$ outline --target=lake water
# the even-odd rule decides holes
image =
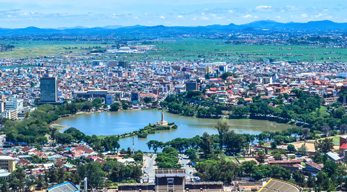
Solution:
[[[59,119],[58,121],[54,122],[59,124],[77,128],[87,135],[110,135],[127,133],[132,132],[144,127],[150,123],[155,123],[161,120],[161,111],[155,110],[142,110],[140,111],[130,111],[108,112],[86,114],[76,115],[66,118]],[[178,126],[178,130],[166,131],[160,131],[148,136],[144,139],[135,137],[134,140],[135,150],[149,151],[146,143],[150,140],[156,140],[165,142],[179,137],[184,138],[191,138],[197,135],[201,135],[205,132],[212,134],[219,134],[215,126],[219,120],[217,119],[203,119],[191,117],[186,117],[168,113],[165,113],[165,120],[169,122],[173,122]],[[275,122],[259,120],[247,120],[249,119],[240,120],[226,119],[231,128],[237,133],[259,134],[263,131],[274,131],[289,129],[292,126],[285,124],[280,124]],[[133,139],[131,138],[120,139],[121,148],[125,148],[129,147],[132,148]]]

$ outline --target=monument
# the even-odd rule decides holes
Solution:
[[[168,124],[168,122],[164,120],[164,113],[162,109],[161,117],[161,121],[157,122],[156,125],[159,126],[167,126]]]

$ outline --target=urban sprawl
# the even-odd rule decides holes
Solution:
[[[123,58],[146,54],[157,49],[156,45],[124,43],[120,46],[108,47],[102,51],[82,53],[68,53],[55,56],[0,60],[0,112],[1,116],[0,155],[0,191],[83,191],[87,190],[104,191],[305,191],[347,191],[347,169],[346,165],[347,145],[347,62],[329,58],[324,61],[310,61],[281,59],[253,60],[238,62],[209,60],[209,58],[164,60],[159,56],[144,60],[128,60]],[[180,129],[174,123],[165,121],[163,111],[161,120],[132,133],[105,136],[87,135],[75,128],[64,128],[54,123],[57,119],[83,113],[134,110],[144,109],[160,110],[188,117],[219,119],[215,126],[219,134],[187,135],[168,142],[148,141],[148,151],[138,151],[118,145],[119,140],[128,137],[146,138],[158,130]],[[263,132],[257,135],[235,133],[223,119],[238,119],[242,125],[242,119],[255,119],[290,124],[292,128],[282,131]],[[339,49],[345,49],[345,39],[335,42]],[[3,51],[11,51],[16,47],[3,44]],[[231,39],[227,45],[231,46],[240,41]],[[252,42],[257,40],[249,37],[244,42]],[[322,46],[335,47],[330,42]],[[315,44],[315,39],[311,39],[309,44]]]

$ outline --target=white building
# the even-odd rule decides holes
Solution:
[[[6,108],[6,110],[19,110],[23,108],[23,100],[16,98],[12,97],[14,98],[10,98],[10,100],[6,102],[5,106]]]

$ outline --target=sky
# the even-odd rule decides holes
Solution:
[[[285,23],[288,22],[304,22],[322,20],[330,20],[336,22],[347,22],[347,5],[346,0],[241,0],[0,0],[0,28],[21,28],[31,26],[43,28],[57,28],[83,26],[84,27],[98,27],[119,25],[124,26],[142,25],[151,26],[157,25],[174,26],[201,26],[217,24],[225,25],[230,23],[243,24],[261,20],[272,20]]]

